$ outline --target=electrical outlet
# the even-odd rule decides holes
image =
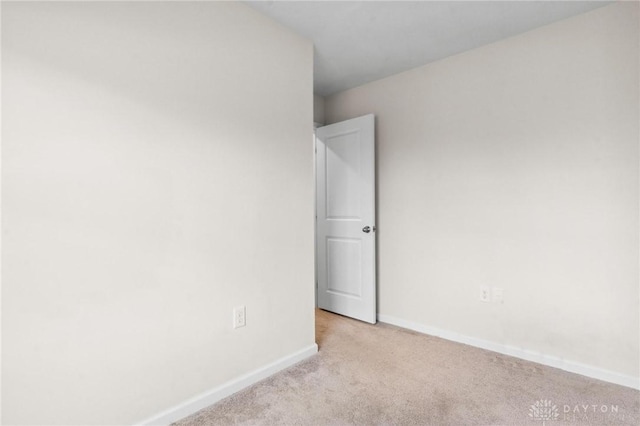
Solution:
[[[480,301],[485,302],[491,302],[491,294],[490,289],[489,287],[485,285],[481,285],[480,288]]]
[[[503,293],[503,289],[502,288],[494,287],[492,290],[492,296],[493,302],[501,304],[504,303]]]
[[[234,328],[238,328],[246,326],[246,307],[244,306],[240,306],[233,309],[234,316],[234,320],[233,324]]]

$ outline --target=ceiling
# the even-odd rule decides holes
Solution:
[[[246,1],[247,4],[314,42],[315,48],[314,75],[314,93],[324,96],[354,87],[505,38],[609,4],[609,1],[379,1]]]

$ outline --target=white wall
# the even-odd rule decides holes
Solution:
[[[638,176],[639,105],[638,66],[638,3],[619,3],[326,98],[326,116],[328,124],[372,112],[377,116],[379,263],[379,311],[381,315],[591,366],[637,378],[639,373]],[[479,302],[479,285],[503,287],[505,304]]]
[[[312,97],[312,44],[241,4],[221,2],[183,2],[45,3],[2,3],[3,132],[2,407],[4,424],[128,424],[140,421],[193,396],[314,344],[313,246]],[[247,327],[232,330],[232,308],[237,305],[247,306]]]
[[[321,95],[314,94],[314,122],[318,124],[325,124],[325,114],[324,110],[325,106],[324,104],[325,102],[324,97],[320,96]]]

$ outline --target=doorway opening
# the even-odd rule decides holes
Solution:
[[[375,204],[375,153],[374,116],[370,114],[364,116],[316,128],[314,138],[316,195],[315,200],[316,219],[315,223],[316,303],[318,308],[370,323],[376,323],[376,245]]]

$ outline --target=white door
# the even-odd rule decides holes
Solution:
[[[317,298],[319,308],[371,323],[376,323],[375,205],[375,161],[374,138],[374,115],[365,116],[318,128],[316,132],[316,233],[317,277],[318,281]]]

